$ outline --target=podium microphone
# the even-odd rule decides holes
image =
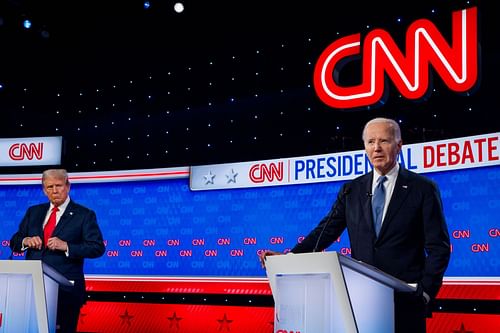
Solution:
[[[336,200],[333,207],[332,208],[328,214],[326,218],[327,219],[319,235],[318,236],[317,240],[312,252],[317,252],[321,238],[326,228],[329,224],[331,220],[331,219],[336,213],[338,209],[339,203],[344,200],[345,200],[345,198],[349,193],[351,189],[348,183],[344,188],[342,193],[340,195]]]

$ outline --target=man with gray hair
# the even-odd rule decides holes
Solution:
[[[71,200],[69,196],[70,184],[67,171],[63,169],[50,169],[43,172],[42,179],[42,188],[49,201],[48,203],[38,204],[28,208],[19,226],[18,231],[11,237],[10,246],[13,252],[26,252],[26,260],[41,260],[52,267],[69,280],[75,282],[72,287],[60,286],[58,294],[57,333],[76,332],[79,317],[80,309],[85,302],[85,282],[83,269],[85,258],[98,258],[106,252],[102,234],[98,225],[95,212]]]
[[[432,180],[408,170],[396,162],[402,146],[401,132],[398,123],[391,119],[383,118],[375,118],[366,123],[362,136],[366,154],[373,167],[372,171],[344,184],[339,192],[331,210],[305,238],[291,249],[291,253],[299,253],[321,251],[330,246],[347,229],[353,258],[369,264],[403,281],[418,285],[415,293],[395,293],[394,302],[395,333],[422,333],[426,331],[426,318],[429,306],[439,291],[450,257],[450,241],[438,187]],[[279,254],[273,251],[263,251],[260,257],[261,265],[265,266],[265,256]]]

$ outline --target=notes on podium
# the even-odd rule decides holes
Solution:
[[[394,332],[394,306],[393,297],[394,291],[407,292],[414,292],[416,288],[372,266],[332,251],[312,253],[278,255],[266,257],[266,270],[275,303],[274,332],[314,333],[333,332],[360,333],[387,333]]]
[[[64,285],[71,286],[72,283],[52,268],[38,260],[0,260],[0,312],[2,315],[2,323],[0,327],[0,333],[6,332],[27,333],[51,333],[56,331],[57,298],[59,285]]]

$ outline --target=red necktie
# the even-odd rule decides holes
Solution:
[[[44,228],[44,243],[46,247],[46,245],[54,230],[56,225],[56,214],[59,210],[58,207],[54,207]]]

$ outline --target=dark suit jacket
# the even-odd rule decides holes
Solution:
[[[70,201],[66,209],[60,219],[52,235],[56,236],[68,243],[69,251],[69,256],[66,256],[65,252],[59,251],[51,251],[43,247],[42,250],[30,249],[26,250],[26,260],[41,260],[51,266],[68,279],[75,281],[75,286],[67,290],[73,294],[77,300],[83,304],[85,300],[85,284],[83,268],[84,262],[84,258],[96,258],[102,256],[105,250],[102,234],[97,222],[95,212],[89,209],[72,201]],[[49,207],[49,203],[30,206],[21,222],[18,230],[12,237],[10,241],[10,246],[13,252],[21,252],[22,244],[22,240],[26,237],[39,236],[43,239],[43,223]]]
[[[293,253],[309,252],[313,250],[325,224],[327,225],[319,242],[317,250],[323,250],[335,241],[347,227],[351,248],[351,257],[372,265],[397,278],[409,283],[418,283],[420,291],[425,291],[431,298],[435,297],[442,283],[442,279],[450,258],[450,245],[449,236],[442,208],[441,198],[437,186],[429,179],[400,167],[394,190],[378,238],[375,234],[371,209],[371,191],[373,172],[363,175],[344,185],[340,191],[330,212],[308,236],[291,250]]]

